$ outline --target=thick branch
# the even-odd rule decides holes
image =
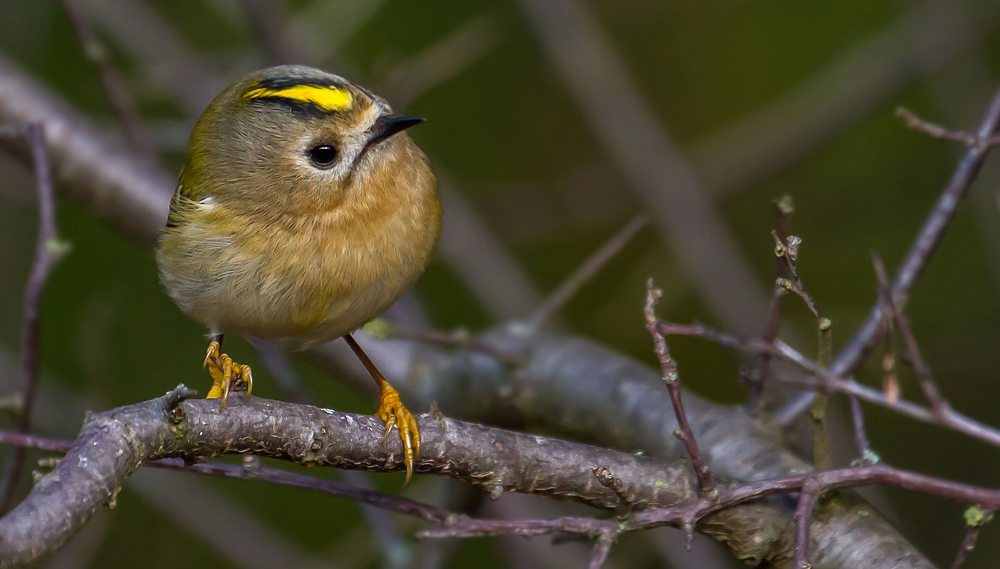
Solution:
[[[221,454],[250,453],[304,464],[377,471],[403,470],[401,442],[395,437],[380,445],[384,427],[378,418],[256,398],[232,397],[224,412],[219,412],[217,400],[181,400],[192,392],[182,386],[161,398],[105,412],[90,419],[74,445],[51,473],[40,480],[28,498],[0,521],[0,566],[28,562],[66,542],[102,504],[111,499],[130,474],[143,464],[162,458],[204,459]],[[692,481],[682,467],[669,467],[645,458],[585,445],[423,415],[417,419],[424,436],[416,471],[449,475],[483,487],[496,499],[506,492],[523,492],[581,501],[603,509],[613,509],[619,504],[618,494],[599,483],[591,470],[598,465],[613,471],[640,506],[670,506],[694,496]]]

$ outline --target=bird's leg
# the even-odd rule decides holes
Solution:
[[[221,352],[221,345],[223,338],[223,334],[216,334],[208,347],[203,367],[207,366],[213,381],[213,385],[206,398],[222,398],[220,410],[224,409],[227,401],[231,386],[241,380],[245,383],[247,395],[251,394],[253,381],[251,368],[247,365],[235,363],[229,356]],[[208,366],[211,361],[212,365]]]
[[[394,426],[398,427],[404,450],[404,464],[406,468],[406,484],[411,480],[415,458],[419,458],[420,433],[415,419],[408,409],[402,404],[398,391],[392,387],[352,336],[348,334],[343,337],[355,354],[362,363],[381,390],[377,414],[387,426],[381,442],[385,442]]]

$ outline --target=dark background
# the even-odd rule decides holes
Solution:
[[[698,320],[741,332],[763,330],[752,306],[740,314],[719,315],[676,253],[701,241],[696,230],[678,238],[650,203],[670,203],[669,193],[643,195],[601,126],[640,106],[649,131],[668,138],[752,276],[753,294],[764,302],[773,276],[772,199],[789,193],[797,204],[791,227],[802,239],[800,270],[809,289],[833,323],[836,346],[848,339],[874,302],[873,250],[895,269],[957,162],[962,147],[909,130],[892,113],[901,104],[931,121],[973,130],[1000,80],[1000,10],[986,2],[948,2],[739,0],[698,2],[574,1],[615,57],[602,64],[615,88],[635,89],[638,99],[581,105],[581,92],[601,85],[569,86],[545,39],[568,24],[559,17],[546,29],[544,2],[475,0],[420,2],[391,0],[275,1],[86,0],[78,3],[137,104],[166,171],[178,172],[189,127],[218,90],[245,72],[281,60],[317,65],[369,86],[400,110],[430,119],[411,132],[445,182],[448,214],[463,208],[482,225],[474,240],[447,229],[439,254],[414,291],[435,328],[477,330],[527,316],[540,300],[636,213],[649,211],[652,223],[560,312],[558,326],[654,364],[641,310],[648,276],[665,290],[659,313],[674,321]],[[100,410],[158,396],[181,381],[208,389],[200,367],[205,331],[182,315],[160,288],[152,256],[71,202],[59,202],[59,229],[73,249],[53,274],[44,304],[43,383],[33,431],[73,438],[85,408]],[[61,567],[278,567],[309,557],[316,567],[376,567],[427,561],[427,544],[379,551],[357,507],[348,501],[262,484],[144,471],[120,493],[114,511],[102,511],[56,563]],[[945,395],[962,413],[998,425],[1000,261],[997,168],[986,166],[907,307],[915,333]],[[60,2],[0,0],[0,56],[10,59],[115,136],[120,124]],[[37,231],[33,178],[20,165],[0,155],[0,368],[9,387],[19,347],[22,298]],[[996,488],[998,450],[880,409],[865,407],[873,446],[890,464]],[[939,564],[949,564],[963,533],[959,506],[894,491],[873,496],[903,533]],[[717,402],[742,402],[738,355],[698,341],[676,339],[670,342],[686,387]],[[541,539],[463,541],[446,566],[577,566],[577,545],[552,547]],[[611,555],[615,566],[700,566],[676,550],[677,538],[663,529],[655,542],[633,535]],[[322,405],[371,413],[372,403],[298,360],[295,364]],[[813,323],[805,309],[792,302],[783,332],[812,354]],[[506,497],[480,514],[549,515],[558,511],[544,501]],[[987,529],[966,567],[994,567],[1000,541],[995,529]],[[420,476],[404,493],[427,501],[461,487]],[[234,337],[226,346],[235,359],[263,370],[251,345]],[[260,371],[253,392],[265,397],[282,396],[266,372]],[[386,491],[399,492],[400,475],[371,476]],[[880,382],[876,356],[859,379],[874,386]],[[922,399],[910,374],[902,373],[903,396]],[[399,519],[400,532],[411,536],[417,523]],[[661,179],[663,189],[682,184]]]

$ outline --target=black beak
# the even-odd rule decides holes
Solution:
[[[387,115],[381,117],[376,120],[370,131],[371,135],[367,145],[372,146],[400,132],[417,124],[424,122],[426,119],[422,117],[410,116]]]

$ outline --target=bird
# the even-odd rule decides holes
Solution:
[[[331,73],[306,66],[284,65],[252,72],[234,82],[210,103],[194,126],[165,227],[158,242],[156,258],[162,285],[183,312],[208,329],[210,341],[203,362],[214,382],[206,397],[219,399],[223,411],[231,389],[243,385],[249,395],[253,384],[252,369],[221,352],[224,334],[280,339],[299,350],[343,337],[381,390],[376,414],[385,424],[384,442],[396,426],[403,442],[407,484],[419,454],[420,434],[416,421],[399,396],[351,334],[384,312],[427,268],[442,229],[442,209],[436,179],[427,157],[405,131],[425,119],[396,114],[385,100],[362,86]]]

